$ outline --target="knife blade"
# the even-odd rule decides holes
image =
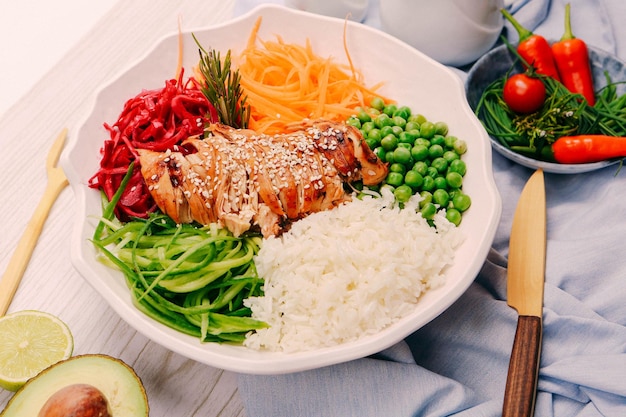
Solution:
[[[502,417],[533,417],[534,411],[542,337],[542,324],[546,247],[546,206],[545,187],[543,169],[538,169],[528,180],[522,191],[514,214],[509,246],[507,285],[507,304],[518,312],[517,326],[510,359],[503,405]]]

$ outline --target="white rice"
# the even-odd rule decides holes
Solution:
[[[289,352],[305,351],[344,343],[379,332],[413,311],[420,297],[425,291],[442,285],[445,279],[444,269],[453,262],[456,248],[462,241],[461,233],[439,213],[435,219],[436,229],[430,226],[415,210],[417,199],[412,200],[413,209],[392,207],[393,196],[386,193],[385,198],[356,200],[335,209],[311,215],[295,223],[290,231],[277,238],[270,238],[264,241],[255,260],[259,275],[265,279],[264,296],[249,298],[246,303],[252,310],[252,317],[268,323],[271,327],[248,334],[244,344],[253,349]]]

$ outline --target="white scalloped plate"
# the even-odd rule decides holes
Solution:
[[[349,22],[347,32],[347,42],[354,64],[362,70],[368,83],[386,82],[383,93],[436,121],[446,121],[452,133],[464,139],[470,148],[465,157],[468,167],[463,189],[472,197],[472,206],[465,215],[460,227],[467,238],[456,254],[455,264],[447,271],[446,284],[423,295],[413,313],[378,334],[334,347],[298,353],[281,353],[253,350],[240,346],[200,342],[195,338],[170,329],[144,315],[133,306],[122,273],[98,263],[94,248],[89,241],[101,211],[99,193],[86,185],[99,166],[99,150],[107,135],[102,123],[115,121],[125,101],[144,89],[161,87],[166,79],[172,78],[177,60],[177,33],[165,37],[148,53],[97,93],[93,106],[77,134],[72,137],[61,159],[61,163],[70,181],[77,203],[77,218],[72,238],[72,259],[75,267],[120,316],[138,331],[166,348],[203,363],[231,371],[255,374],[279,374],[315,368],[363,357],[385,349],[431,321],[458,299],[476,277],[489,251],[501,213],[501,201],[493,180],[489,137],[466,103],[462,81],[453,72],[391,36],[366,26]],[[262,5],[245,15],[221,25],[184,32],[184,65],[190,72],[197,58],[197,48],[191,36],[192,31],[204,47],[224,51],[231,49],[234,54],[243,49],[254,23],[259,16],[263,17],[259,35],[262,39],[272,39],[279,34],[286,42],[304,43],[308,37],[317,54],[347,62],[343,48],[344,21],[305,13],[273,5]]]

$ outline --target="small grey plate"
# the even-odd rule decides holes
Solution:
[[[487,86],[497,79],[504,76],[515,65],[511,73],[523,72],[523,68],[519,62],[515,64],[516,58],[506,45],[500,45],[483,56],[473,65],[468,74],[465,84],[466,94],[469,105],[474,111]],[[617,159],[585,164],[563,164],[553,163],[537,160],[515,152],[504,146],[495,138],[490,136],[492,146],[497,152],[513,161],[529,168],[541,168],[546,172],[561,174],[575,174],[588,172],[603,168],[621,161],[621,159]],[[588,46],[595,88],[597,90],[607,85],[605,71],[613,82],[626,80],[626,64],[614,55],[602,50]],[[618,95],[626,93],[626,84],[616,84]]]

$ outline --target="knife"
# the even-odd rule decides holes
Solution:
[[[517,310],[518,316],[517,326],[510,359],[503,406],[502,417],[533,417],[534,411],[542,336],[542,324],[546,245],[546,201],[543,169],[538,169],[528,180],[520,196],[514,215],[510,238],[508,262],[507,291],[508,305]]]

